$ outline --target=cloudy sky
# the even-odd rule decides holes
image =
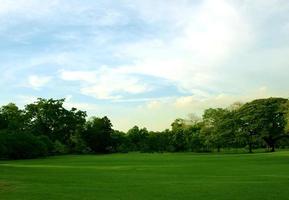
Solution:
[[[236,101],[246,101],[256,98],[275,96],[289,97],[289,0],[141,0],[0,0],[0,105],[13,101],[20,106],[35,101],[36,97],[51,98],[66,98],[66,106],[87,110],[89,115],[103,116],[107,115],[112,121],[115,129],[126,130],[134,125],[144,126],[153,130],[161,130],[169,127],[171,122],[178,117],[185,117],[190,113],[201,114],[205,108],[218,106],[225,107]]]

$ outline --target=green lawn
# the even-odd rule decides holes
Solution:
[[[193,154],[189,153],[169,154],[141,154],[137,153],[104,155],[58,156],[44,159],[11,161],[0,161],[0,200],[48,200],[53,199],[57,200],[66,199],[72,200],[99,199],[120,199],[127,200],[142,199],[146,200],[153,199],[193,199],[200,200],[205,199],[212,200],[217,199],[236,200],[257,199],[264,200],[289,199],[289,152],[245,154]]]

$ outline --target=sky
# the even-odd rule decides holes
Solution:
[[[192,113],[199,115],[208,107],[227,107],[235,102],[246,102],[256,98],[264,98],[274,96],[289,97],[289,0],[283,0],[0,0],[0,106],[14,101],[20,107],[33,102],[38,98],[66,98],[65,106],[69,108],[74,107],[87,111],[89,116],[108,116],[116,129],[125,131],[135,125],[157,131],[168,128],[175,118],[185,118]]]

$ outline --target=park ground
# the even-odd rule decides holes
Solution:
[[[128,200],[172,199],[221,200],[258,200],[277,200],[289,199],[289,151],[282,151],[273,153],[233,154],[205,154],[183,153],[157,153],[151,154],[137,153],[102,155],[76,155],[58,156],[32,160],[0,161],[0,200],[60,200],[64,199],[75,200],[113,199]]]

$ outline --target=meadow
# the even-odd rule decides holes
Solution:
[[[127,200],[142,199],[146,200],[153,199],[182,199],[235,200],[258,199],[262,200],[289,199],[289,151],[271,153],[235,154],[205,154],[183,153],[155,153],[151,154],[141,153],[98,155],[75,155],[59,156],[30,160],[0,161],[0,200],[59,200],[63,199],[78,200],[103,199],[115,199]]]

